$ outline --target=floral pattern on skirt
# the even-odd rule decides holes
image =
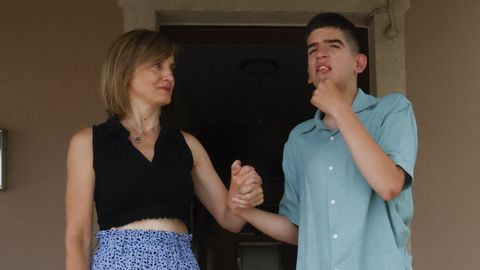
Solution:
[[[112,229],[99,231],[96,236],[98,241],[98,248],[95,252],[92,258],[91,270],[143,270],[147,269],[152,270],[199,270],[199,267],[191,248],[191,235],[165,231],[145,230],[120,230]]]

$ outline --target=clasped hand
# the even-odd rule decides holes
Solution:
[[[246,165],[244,167],[238,159],[231,165],[231,180],[228,195],[228,200],[227,205],[234,214],[238,214],[241,209],[258,206],[263,203],[264,199],[262,185],[262,180],[253,167]]]

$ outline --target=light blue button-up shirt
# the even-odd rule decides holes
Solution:
[[[410,231],[409,227],[413,214],[413,204],[411,186],[418,144],[416,123],[411,104],[405,97],[399,94],[391,94],[379,99],[369,95],[359,89],[352,106],[354,111],[371,135],[388,156],[407,173],[407,178],[402,192],[393,200],[386,202],[370,187],[358,169],[340,132],[328,129],[322,121],[318,110],[314,118],[300,124],[292,130],[284,149],[283,166],[285,177],[285,189],[279,212],[299,227],[297,270],[402,270],[411,269],[412,261],[408,246]]]

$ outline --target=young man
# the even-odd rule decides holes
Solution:
[[[320,269],[343,270],[400,270],[411,269],[412,259],[409,253],[408,242],[410,231],[409,227],[413,213],[411,186],[417,149],[417,128],[411,104],[402,94],[391,94],[380,99],[366,94],[357,87],[357,75],[363,71],[367,64],[366,56],[360,53],[354,25],[340,14],[325,13],[315,16],[306,27],[308,66],[308,82],[316,87],[310,101],[318,110],[313,119],[303,122],[292,130],[284,149],[283,166],[285,177],[285,189],[278,214],[270,213],[254,208],[240,209],[230,205],[237,214],[265,233],[278,240],[298,245],[297,269],[316,270]]]

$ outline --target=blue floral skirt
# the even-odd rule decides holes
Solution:
[[[171,270],[200,270],[191,248],[191,235],[165,231],[145,230],[117,230],[116,229],[99,231],[96,236],[98,241],[98,248],[92,257],[91,270],[143,270],[148,269],[155,270],[160,269]]]

